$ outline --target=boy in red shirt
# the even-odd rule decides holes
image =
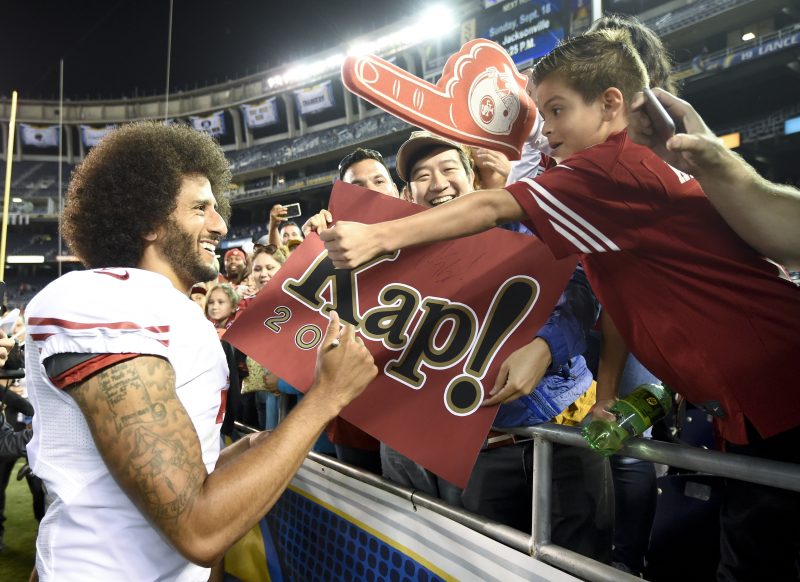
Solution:
[[[537,104],[544,119],[544,131],[558,163],[537,177],[525,179],[502,190],[478,191],[412,217],[374,225],[341,223],[321,234],[335,266],[351,268],[377,255],[413,245],[461,237],[516,220],[526,221],[557,257],[579,254],[593,289],[639,360],[672,388],[717,417],[721,432],[730,451],[800,463],[800,399],[797,394],[794,358],[800,351],[800,337],[794,328],[800,317],[800,291],[781,270],[742,241],[716,212],[693,177],[666,164],[649,149],[632,143],[627,136],[628,106],[635,93],[648,85],[646,69],[623,31],[599,31],[566,41],[538,63],[533,71]],[[800,542],[800,494],[731,481],[724,501],[720,579],[796,579],[794,562]]]

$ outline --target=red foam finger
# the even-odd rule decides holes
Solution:
[[[519,73],[510,57],[500,45],[484,39],[476,39],[465,44],[460,51],[449,58],[437,84],[431,84],[378,57],[371,55],[347,57],[342,66],[342,78],[345,86],[353,93],[407,122],[463,144],[500,151],[513,161],[520,158],[522,147],[532,128],[536,118],[536,107],[526,91],[527,77]]]

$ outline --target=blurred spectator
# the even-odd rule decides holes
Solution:
[[[209,291],[206,302],[206,316],[214,325],[220,338],[222,338],[225,332],[232,324],[235,319],[240,299],[237,293],[230,284],[224,283],[214,287]]]
[[[275,204],[270,212],[267,243],[276,247],[289,246],[291,251],[295,245],[290,245],[291,242],[297,243],[301,242],[304,238],[303,232],[297,224],[286,217],[288,211],[287,207],[280,204]]]
[[[338,167],[339,177],[342,181],[353,184],[394,197],[401,197],[383,157],[378,151],[373,149],[358,148],[342,159]]]
[[[300,243],[305,238],[299,226],[293,221],[287,221],[280,226],[279,231],[281,238],[281,244],[291,246],[292,242]]]
[[[248,263],[247,256],[244,251],[238,248],[232,248],[225,253],[223,261],[225,269],[225,275],[219,277],[220,282],[225,283],[230,283],[235,288],[243,282],[248,273]]]
[[[4,548],[4,528],[6,499],[5,492],[17,460],[26,455],[25,444],[33,437],[29,425],[33,412],[33,408],[28,401],[24,378],[2,378],[0,388],[0,553]],[[11,366],[18,372],[24,367],[25,321],[20,316],[15,324],[11,339],[0,330],[0,369],[0,378]],[[44,501],[39,480],[26,474],[29,487],[34,497],[34,516],[40,520],[44,511]]]
[[[204,282],[200,282],[193,285],[190,291],[190,297],[205,313],[205,308],[207,292],[207,287]]]

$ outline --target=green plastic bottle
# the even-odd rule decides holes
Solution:
[[[619,400],[608,410],[616,416],[616,421],[595,419],[582,429],[582,435],[589,445],[591,449],[604,456],[609,456],[617,452],[629,438],[641,435],[655,422],[665,416],[672,408],[673,393],[667,388],[659,384],[642,384],[624,398]]]

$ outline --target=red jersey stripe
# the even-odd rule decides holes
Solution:
[[[64,389],[83,381],[90,376],[115,364],[135,358],[142,354],[128,353],[120,354],[100,354],[66,371],[51,379],[51,381],[57,388]]]

